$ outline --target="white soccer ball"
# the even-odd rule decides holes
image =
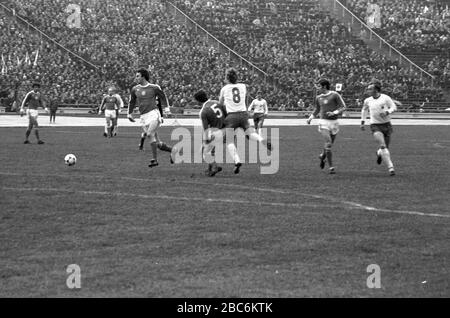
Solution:
[[[70,154],[68,154],[66,155],[64,160],[66,165],[71,166],[75,165],[77,160],[78,159],[74,156],[76,155]]]

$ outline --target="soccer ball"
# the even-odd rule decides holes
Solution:
[[[75,155],[71,154],[67,154],[65,157],[65,164],[69,166],[72,166],[76,164],[77,158],[76,159]]]

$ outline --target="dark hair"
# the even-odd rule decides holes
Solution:
[[[36,88],[34,87],[40,88],[40,84],[38,83],[33,83],[32,86],[32,88]]]
[[[203,90],[201,90],[194,94],[194,99],[200,103],[205,103],[208,99],[207,93]]]
[[[329,80],[324,78],[320,79],[319,79],[317,83],[318,84],[323,87],[326,86],[324,87],[328,90],[330,90],[331,85]]]
[[[228,81],[232,84],[236,84],[238,79],[237,71],[233,68],[231,68],[226,71],[226,77]]]
[[[377,80],[373,80],[370,84],[370,85],[374,85],[375,89],[379,92],[381,91],[381,82]]]
[[[141,74],[141,76],[145,78],[148,82],[150,78],[150,74],[148,70],[144,68],[141,68],[136,71],[136,72]]]

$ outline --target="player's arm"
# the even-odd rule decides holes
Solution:
[[[106,96],[104,96],[101,103],[99,107],[99,109],[98,113],[101,114],[103,111],[105,106]]]
[[[127,113],[127,117],[131,122],[135,122],[135,121],[132,114],[136,105],[137,98],[134,87],[133,89],[132,87],[130,94],[128,109]]]
[[[346,109],[347,108],[345,103],[342,97],[339,93],[335,93],[336,102],[338,106],[338,108],[332,112],[328,112],[327,115],[331,117],[332,116],[338,116],[342,114]]]
[[[363,106],[361,112],[361,130],[365,131],[365,126],[364,128],[366,117],[367,119],[368,111],[369,109],[367,100],[365,100],[363,104]]]
[[[264,115],[267,116],[268,114],[268,104],[266,100],[264,100]]]
[[[124,103],[120,95],[118,94],[117,93],[116,98],[118,105],[117,105],[118,107],[119,113],[124,106]]]
[[[210,133],[209,124],[207,116],[205,111],[203,109],[200,114],[200,118],[202,123],[203,133],[203,141],[207,143],[209,142],[211,138]]]
[[[22,105],[21,103],[20,113],[22,114],[24,113],[24,109],[26,106],[30,97],[31,93],[30,91],[28,94],[27,92],[27,94],[23,100]]]
[[[162,118],[164,115],[163,109],[167,108],[169,104],[168,101],[166,94],[162,91],[160,87],[158,86],[159,87],[155,88],[155,94],[159,99],[158,108]]]
[[[248,112],[252,112],[252,111],[254,107],[254,102],[256,101],[253,100],[248,108]]]
[[[223,87],[220,92],[219,99],[219,104],[224,105],[225,105],[225,98],[224,93],[225,87]]]
[[[320,102],[319,104],[318,99],[316,96],[315,103],[315,108],[313,112],[308,119],[307,122],[308,126],[311,123],[312,119],[316,118],[320,111]]]
[[[388,115],[390,115],[396,111],[397,110],[397,106],[395,102],[393,101],[391,97],[387,96],[386,103],[387,105],[387,109],[385,113],[386,117]]]

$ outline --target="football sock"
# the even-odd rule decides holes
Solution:
[[[144,133],[141,134],[140,144],[140,148],[143,148],[145,140],[147,135]]]
[[[249,137],[251,140],[255,140],[259,142],[262,142],[264,140],[260,135],[255,132],[251,132],[253,133],[250,133]]]
[[[27,141],[31,133],[31,129],[28,129],[26,132],[26,139]]]
[[[163,142],[161,142],[157,144],[158,149],[160,149],[162,151],[168,152],[172,152],[172,147],[169,146]]]
[[[105,127],[104,131],[107,135],[108,131],[108,127],[106,124]]]
[[[391,160],[390,153],[388,149],[382,147],[380,150],[381,155],[383,160],[386,164],[388,168],[389,169],[393,169],[393,164]]]
[[[227,145],[227,147],[228,151],[231,156],[232,157],[235,164],[240,162],[240,159],[238,154],[237,149],[234,143],[231,143]]]
[[[328,163],[330,167],[333,167],[332,158],[332,154],[331,149],[327,148],[329,149],[325,149],[325,152]]]
[[[40,140],[39,136],[39,132],[38,129],[35,129],[35,134],[38,141]]]
[[[156,142],[152,142],[151,145],[151,147],[153,155],[153,159],[156,160],[157,160],[157,152],[158,146]]]

